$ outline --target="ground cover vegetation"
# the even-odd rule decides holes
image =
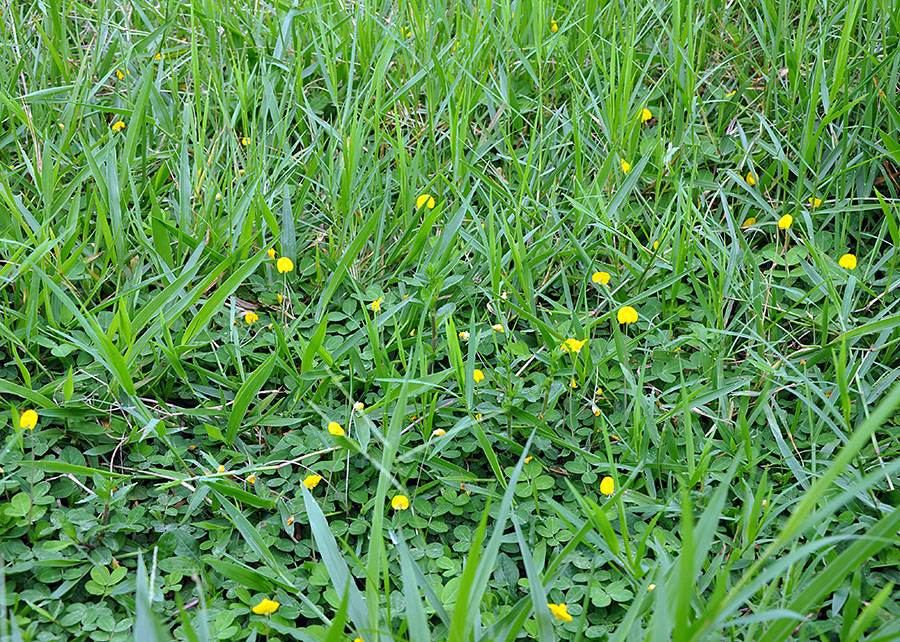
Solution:
[[[669,0],[312,2],[46,0],[2,3],[0,115],[0,557],[3,561],[0,638],[14,640],[350,640],[881,641],[898,640],[898,441],[900,181],[900,11],[893,0]]]

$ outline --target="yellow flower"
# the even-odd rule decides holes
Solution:
[[[216,201],[221,200],[222,197],[220,192],[215,195],[215,199]]]
[[[749,217],[743,222],[742,227],[744,228],[749,227],[755,224],[756,222],[756,218],[754,217]]]
[[[502,325],[503,324],[498,323],[491,326],[494,331],[504,333],[505,331]]]
[[[111,128],[114,132],[118,132],[122,131],[125,127],[125,123],[122,121],[116,121],[111,127]]]
[[[475,419],[478,420],[480,420],[482,417],[482,413],[476,413],[475,415]]]
[[[279,304],[283,303],[284,299],[283,295],[279,293],[276,293],[276,294]]]
[[[592,282],[596,284],[598,283],[605,285],[609,283],[611,276],[610,274],[604,271],[594,272],[591,278]]]
[[[280,257],[276,263],[276,267],[279,273],[285,273],[293,271],[294,267],[293,263],[290,258],[284,257]]]
[[[291,515],[288,519],[286,523],[286,526],[290,526],[294,523],[295,519],[293,515]]]
[[[570,382],[570,386],[572,389],[576,389],[577,387],[577,383],[573,376]]]
[[[314,489],[319,483],[323,479],[320,475],[315,474],[311,474],[306,476],[302,483],[308,489]]]
[[[529,463],[533,458],[533,456],[530,456],[529,454],[529,456],[525,458],[524,463]]]
[[[566,603],[556,604],[548,603],[548,607],[551,612],[556,618],[557,620],[561,620],[564,622],[570,622],[574,619],[568,612]]]
[[[658,249],[659,245],[659,243],[658,241],[654,241],[653,245],[653,249],[654,251]]]
[[[243,137],[241,140],[241,144],[246,147],[247,146],[249,146],[251,141],[249,137]]]
[[[822,200],[819,198],[810,197],[807,202],[813,207],[811,208],[816,208],[820,206],[822,204]]]
[[[642,123],[646,122],[652,118],[652,113],[647,108],[643,108],[640,113],[640,117],[641,123]]]
[[[125,74],[120,70],[117,70],[116,72],[116,76],[119,80],[123,80],[125,78]]]
[[[247,482],[251,484],[255,484],[257,477],[256,476],[251,474],[247,479]]]
[[[458,333],[458,337],[462,339],[469,339],[470,335],[471,334],[467,331],[462,331]]]
[[[23,412],[20,417],[19,422],[20,428],[32,430],[36,427],[38,420],[38,416],[35,410],[30,409]]]
[[[621,158],[620,162],[621,164],[621,168],[624,174],[627,174],[630,170],[632,165],[625,160]]]
[[[747,174],[745,179],[748,185],[753,186],[756,184],[756,180],[751,170],[748,174]]]
[[[647,590],[649,591],[653,591],[656,587],[656,585],[652,583],[648,585]]]
[[[217,469],[217,471],[220,475],[221,474],[225,472],[225,466],[221,464],[220,464]]]
[[[486,377],[480,369],[475,369],[473,373],[473,378],[476,383],[477,383],[481,381]]]
[[[793,219],[792,215],[786,214],[780,218],[778,222],[778,227],[785,230],[789,229],[792,225]]]
[[[428,209],[434,209],[436,203],[434,198],[430,194],[424,193],[417,197],[416,202],[416,209],[420,209],[424,206],[427,206]]]
[[[839,262],[840,267],[842,267],[848,270],[852,270],[856,268],[857,264],[857,259],[854,254],[847,253],[840,257]]]
[[[446,434],[445,430],[441,428],[440,428],[433,430],[432,436],[438,437],[442,436]]]
[[[551,19],[551,32],[557,32],[558,30],[558,25],[556,21]]]
[[[729,98],[735,95],[738,92],[735,90],[733,90],[726,94],[725,98]]]
[[[280,603],[276,601],[270,600],[268,598],[264,598],[261,602],[252,608],[253,613],[267,616],[272,614],[280,607]]]
[[[602,388],[598,387],[595,392],[595,396],[601,396],[603,391],[602,392]]]
[[[274,248],[269,248],[271,249],[267,250],[267,255],[268,255],[270,259],[275,259],[276,255],[276,252]]]
[[[379,297],[379,298],[371,302],[370,307],[374,312],[376,312],[380,311],[381,307],[381,303],[383,302],[383,297]]]
[[[391,501],[391,505],[393,509],[398,510],[407,510],[409,507],[409,500],[406,496],[402,494],[398,494],[393,497]]]
[[[245,171],[243,168],[239,168],[236,172],[240,175],[244,175]],[[274,256],[273,256],[270,258],[274,258]]]
[[[160,53],[156,53],[154,57],[154,60],[158,61],[164,58],[164,54]]]
[[[354,410],[361,412],[364,410],[365,406],[363,402],[359,401],[358,401],[354,403]]]
[[[253,312],[248,312],[244,315],[244,319],[247,324],[250,325],[259,319],[258,315]]]
[[[595,406],[594,406],[592,411],[595,416],[599,416],[601,412],[599,408]]]
[[[364,642],[363,638],[361,637],[359,637],[355,639],[354,642]]]
[[[627,324],[635,322],[638,320],[638,313],[632,306],[624,306],[617,311],[617,319],[620,324]]]
[[[615,486],[613,478],[609,476],[606,476],[602,478],[600,485],[600,492],[606,496],[610,496],[614,494],[615,490]]]
[[[581,349],[588,340],[578,340],[573,338],[569,338],[562,343],[559,349],[570,352],[579,353]]]
[[[328,424],[327,428],[330,434],[337,436],[344,436],[345,432],[341,425],[333,421]]]

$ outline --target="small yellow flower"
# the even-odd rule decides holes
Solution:
[[[839,266],[848,270],[854,270],[857,266],[857,259],[854,254],[847,253],[840,257],[839,262]]]
[[[257,314],[253,312],[247,312],[244,316],[244,321],[249,325],[257,321],[259,318]]]
[[[529,456],[525,458],[524,463],[529,463],[533,458],[533,456],[530,456],[529,454]]]
[[[358,401],[354,403],[354,408],[357,412],[361,412],[365,409],[365,405],[362,401]]]
[[[737,92],[736,90],[732,90],[725,95],[725,98],[729,98],[735,95]]]
[[[551,32],[557,32],[558,30],[558,25],[556,20],[551,20]]]
[[[117,70],[116,72],[116,76],[119,80],[123,80],[125,78],[125,74],[120,70]]]
[[[562,343],[560,347],[561,350],[570,352],[579,353],[581,349],[588,340],[578,340],[573,338],[569,338]]]
[[[276,258],[276,252],[274,248],[269,248],[271,249],[267,250],[267,254],[271,260]]]
[[[252,608],[253,613],[266,616],[273,614],[280,606],[279,602],[264,598],[261,602]]]
[[[611,276],[608,272],[602,271],[594,272],[591,278],[592,282],[596,284],[600,284],[605,285],[609,283]]]
[[[154,57],[154,60],[158,61],[163,59],[164,58],[164,54],[160,53],[156,53]]]
[[[649,109],[643,108],[640,113],[640,119],[642,123],[649,121],[653,116]]]
[[[476,413],[475,415],[475,419],[478,420],[480,420],[482,417],[483,416],[482,413]]]
[[[239,168],[237,171],[238,175],[243,175],[245,174],[245,170],[243,168]],[[275,256],[271,257],[274,258],[274,257]]]
[[[807,202],[814,208],[821,206],[822,202],[823,201],[819,198],[810,197]]]
[[[780,218],[778,222],[778,227],[785,230],[789,229],[792,225],[793,219],[792,215],[786,214]]]
[[[749,217],[743,222],[742,227],[745,228],[750,227],[756,223],[756,218],[754,217]]]
[[[217,193],[215,196],[215,200],[217,201],[221,200],[222,196],[221,193]]]
[[[221,474],[225,472],[225,466],[221,464],[220,464],[217,469],[217,471],[220,475]]]
[[[473,378],[476,383],[480,382],[480,381],[484,380],[485,376],[482,371],[482,370],[479,369],[475,369],[473,373]]]
[[[753,186],[756,184],[756,180],[752,172],[753,171],[749,172],[748,172],[745,179],[748,185]]]
[[[615,490],[615,486],[613,478],[609,476],[606,476],[602,478],[600,485],[600,492],[606,496],[610,496],[614,494]]]
[[[638,313],[632,306],[624,306],[617,311],[617,319],[619,324],[627,324],[635,322],[638,320]]]
[[[393,509],[398,510],[407,510],[409,507],[409,500],[406,496],[402,494],[398,494],[393,497],[391,501],[391,505]]]
[[[21,414],[19,421],[20,428],[23,429],[33,430],[36,426],[38,421],[38,416],[35,410],[31,409],[28,409]]]
[[[491,326],[494,331],[504,333],[505,331],[502,325],[503,324],[498,323]]]
[[[438,437],[442,436],[446,434],[445,430],[441,428],[437,428],[432,432],[432,436]]]
[[[363,638],[361,637],[359,637],[355,639],[354,642],[364,642]]]
[[[330,434],[337,436],[342,436],[346,433],[339,423],[333,421],[328,424],[327,428]]]
[[[114,132],[118,132],[122,131],[125,127],[125,123],[122,121],[116,121],[111,127],[111,128]]]
[[[286,257],[280,257],[276,263],[276,267],[279,273],[287,273],[293,271],[294,267],[292,260]]]
[[[465,340],[469,339],[470,335],[471,334],[467,331],[462,331],[458,333],[458,337]]]
[[[595,392],[595,396],[601,396],[603,391],[602,392],[602,388],[598,387]]]
[[[319,483],[322,479],[322,476],[315,474],[311,474],[306,476],[302,483],[307,489],[311,490],[315,488]]]
[[[292,514],[288,519],[285,525],[289,527],[294,523],[295,519],[293,515]]]
[[[282,304],[284,300],[283,294],[277,293],[276,294],[279,304]]]
[[[247,479],[247,482],[251,484],[255,484],[257,477],[256,476],[251,474]]]
[[[621,164],[621,168],[624,174],[627,174],[630,170],[632,165],[625,160],[621,158],[620,162]]]
[[[570,622],[574,619],[568,612],[566,603],[556,604],[548,603],[548,607],[551,612],[556,618],[558,620],[565,622]]]
[[[659,242],[658,241],[654,241],[653,246],[653,250],[655,251],[657,250],[659,246]]]
[[[595,406],[593,408],[593,413],[595,416],[599,416],[601,412],[599,408]]]
[[[243,137],[241,140],[241,144],[246,147],[247,146],[249,146],[251,141],[249,137]]]
[[[424,193],[417,197],[416,202],[416,209],[420,209],[424,206],[427,206],[428,209],[434,209],[436,203],[434,198],[430,194]]]
[[[572,389],[576,389],[578,387],[577,384],[577,383],[573,376],[570,382],[570,386]]]
[[[649,584],[647,589],[649,593],[649,591],[653,591],[656,587],[656,585],[652,583],[650,584]]]
[[[379,297],[379,298],[371,302],[370,307],[374,312],[376,312],[380,311],[381,307],[381,303],[383,302],[383,297]]]

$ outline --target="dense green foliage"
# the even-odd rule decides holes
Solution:
[[[895,640],[900,638],[898,539],[900,268],[900,13],[894,0],[690,0],[556,4],[539,0],[372,3],[302,0],[298,3],[49,1],[3,3],[0,105],[0,409],[2,413],[0,544],[6,587],[0,638],[18,640],[450,640]],[[251,612],[265,597],[281,605],[270,616]],[[565,604],[570,618],[554,618],[546,604]],[[637,321],[620,324],[623,305],[635,309]]]

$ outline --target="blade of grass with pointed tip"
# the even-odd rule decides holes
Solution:
[[[233,442],[245,418],[246,413],[251,403],[270,376],[277,358],[277,352],[272,352],[268,358],[244,381],[237,393],[232,406],[225,438],[225,443],[230,446]]]

